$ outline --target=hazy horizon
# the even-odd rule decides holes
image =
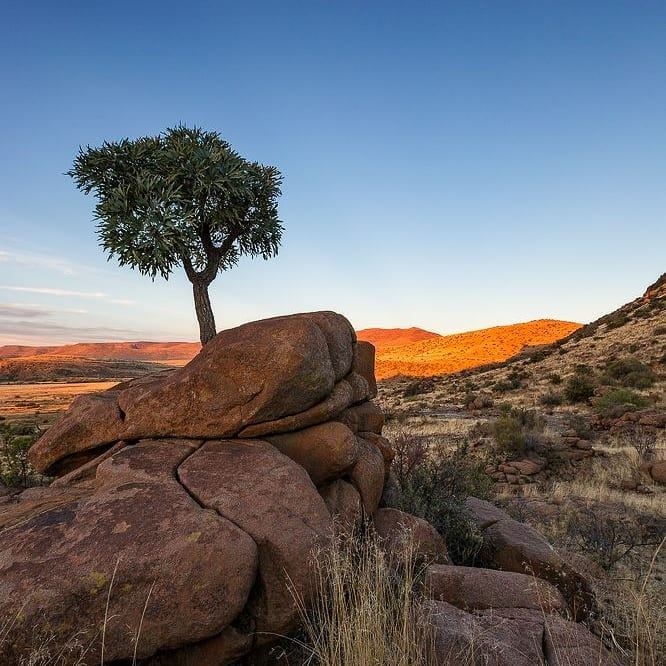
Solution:
[[[210,289],[219,330],[251,320],[292,312],[329,309],[344,313],[357,329],[411,327],[447,334],[545,318],[587,323],[639,296],[665,270],[666,242],[666,86],[666,4],[550,2],[409,4],[396,3],[193,3],[184,9],[174,2],[101,5],[73,2],[64,7],[45,2],[6,8],[0,29],[4,96],[0,172],[0,344],[61,344],[80,341],[197,340],[198,332],[189,283],[180,272],[166,284],[108,262],[98,246],[92,219],[93,198],[82,195],[66,175],[79,146],[156,133],[180,122],[218,131],[246,158],[278,166],[286,177],[279,211],[286,231],[277,259],[246,261],[218,278]]]

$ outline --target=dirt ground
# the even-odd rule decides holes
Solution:
[[[8,384],[0,384],[0,415],[11,421],[30,419],[41,427],[50,425],[56,417],[65,410],[76,396],[86,393],[105,390],[115,385],[116,381],[106,382],[62,383]]]

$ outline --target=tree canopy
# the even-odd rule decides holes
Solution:
[[[202,340],[204,344],[216,333],[207,288],[217,274],[234,266],[243,255],[268,259],[277,254],[283,230],[278,214],[278,199],[281,194],[282,176],[277,168],[244,159],[218,133],[179,125],[154,136],[103,143],[101,147],[80,149],[69,174],[84,193],[96,195],[95,216],[100,243],[108,255],[154,279],[158,274],[167,280],[177,266],[182,266],[193,287]]]

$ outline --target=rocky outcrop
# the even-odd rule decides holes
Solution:
[[[138,659],[163,664],[223,664],[296,627],[298,617],[297,598],[306,603],[313,591],[315,555],[328,545],[336,524],[356,525],[364,514],[371,517],[378,507],[393,451],[381,435],[383,416],[371,400],[376,391],[372,345],[357,342],[350,322],[335,313],[321,312],[264,320],[222,332],[185,367],[124,383],[108,391],[78,398],[66,414],[33,447],[29,455],[36,469],[59,477],[48,488],[34,489],[4,500],[0,517],[0,618],[14,618],[11,633],[0,646],[2,664],[18,663],[33,648],[37,635],[55,646],[66,646],[72,637],[90,644],[85,660],[91,663]]]

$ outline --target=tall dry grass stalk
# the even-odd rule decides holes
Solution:
[[[630,657],[632,666],[659,666],[666,663],[666,637],[663,630],[666,625],[666,601],[663,585],[655,576],[658,561],[666,544],[665,536],[652,556],[647,572],[636,583],[629,581],[620,589],[618,596],[623,597],[611,608],[612,614],[609,619],[620,640],[626,647],[625,651]]]
[[[317,592],[313,605],[308,608],[298,599],[305,636],[305,646],[309,656],[305,663],[318,666],[339,666],[344,663],[360,666],[431,666],[435,663],[432,656],[431,632],[419,609],[421,599],[418,591],[420,574],[413,551],[409,546],[398,564],[390,561],[370,529],[361,534],[339,536],[331,549],[320,554],[316,584]]]

